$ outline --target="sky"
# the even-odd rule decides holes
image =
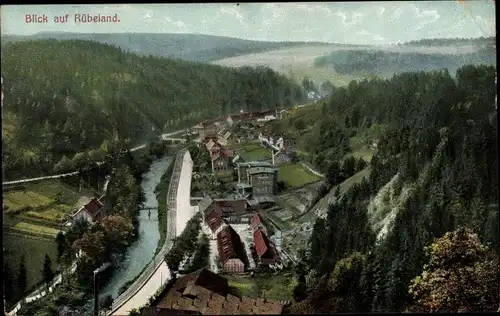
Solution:
[[[120,33],[124,32],[147,33],[189,33],[227,36],[255,40],[278,41],[316,41],[349,44],[386,44],[428,38],[495,36],[495,11],[494,0],[468,0],[462,5],[459,1],[355,2],[260,3],[222,4],[215,3],[169,4],[72,5],[1,5],[1,34],[31,35],[40,32],[58,31],[88,33]],[[118,15],[120,23],[74,23],[74,13],[98,15]],[[26,23],[26,14],[47,15],[49,23]],[[69,15],[69,21],[65,23],[53,23],[53,17]]]

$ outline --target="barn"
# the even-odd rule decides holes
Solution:
[[[217,235],[217,244],[219,256],[221,263],[222,270],[227,273],[242,273],[245,271],[245,267],[247,260],[245,249],[240,237],[237,233],[232,227],[228,225],[223,228]]]

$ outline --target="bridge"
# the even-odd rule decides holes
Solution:
[[[157,210],[158,208],[159,207],[148,206],[144,206],[146,207],[141,207],[140,210]]]
[[[167,195],[167,208],[168,206],[167,219],[168,227],[164,245],[143,272],[139,276],[135,282],[123,293],[114,300],[111,310],[107,315],[120,316],[129,315],[131,310],[135,308],[139,308],[147,304],[151,296],[155,294],[170,277],[170,272],[164,258],[173,245],[173,241],[184,229],[187,222],[193,214],[194,209],[190,204],[189,197],[191,181],[193,162],[187,149],[182,149],[176,155],[169,188]]]

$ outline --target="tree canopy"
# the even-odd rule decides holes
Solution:
[[[445,238],[438,245],[450,244],[440,252],[431,253],[431,262],[440,262],[437,269],[451,277],[458,275],[445,272],[448,261],[462,253],[480,254],[479,241],[492,249],[500,249],[498,224],[497,120],[495,106],[495,68],[491,66],[467,66],[459,68],[454,78],[446,71],[404,73],[388,79],[376,79],[351,82],[348,87],[337,88],[332,93],[318,126],[329,123],[342,131],[330,136],[332,141],[316,144],[322,148],[317,156],[342,142],[343,135],[365,131],[376,125],[384,127],[377,136],[377,150],[370,162],[371,175],[360,183],[354,185],[330,205],[326,219],[314,226],[309,245],[311,251],[307,260],[311,284],[315,285],[300,308],[313,312],[322,312],[313,302],[321,299],[320,293],[329,286],[321,280],[330,278],[338,263],[358,251],[364,256],[362,272],[353,275],[353,282],[362,285],[341,295],[333,291],[331,295],[342,298],[349,297],[347,301],[340,298],[331,309],[345,312],[385,312],[404,311],[415,303],[410,291],[411,280],[418,276],[435,272],[431,266],[423,267],[427,260],[424,247],[433,242],[434,238]],[[473,271],[467,275],[470,292],[455,292],[475,302],[480,299],[474,294],[480,291],[474,284],[483,283],[486,264],[476,263],[477,273]],[[465,243],[445,241],[455,235],[444,235],[460,227],[471,229],[477,234]],[[336,183],[341,170],[333,154],[330,159],[323,159],[329,182]],[[451,295],[451,284],[439,289],[426,279],[438,296]],[[482,310],[497,310],[499,296],[491,302],[482,301]],[[425,281],[417,294],[428,302],[424,287]],[[441,302],[442,310],[452,311]],[[429,311],[429,306],[422,303],[422,309]],[[478,306],[467,309],[478,311]],[[352,160],[346,166],[352,169]],[[345,302],[358,302],[349,306]],[[325,128],[322,135],[328,135]]]
[[[54,165],[64,157],[72,159],[75,154],[100,147],[107,141],[128,140],[134,143],[145,141],[151,134],[191,125],[202,119],[214,118],[241,110],[256,110],[281,106],[291,106],[302,99],[301,87],[268,68],[248,68],[232,69],[214,65],[201,64],[157,57],[141,57],[112,46],[91,41],[73,40],[41,40],[9,43],[2,50],[1,62],[4,81],[3,153],[7,179],[15,173],[26,175],[33,171],[51,173]],[[67,159],[59,164],[68,165]]]

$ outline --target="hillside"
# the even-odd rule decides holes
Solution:
[[[239,55],[262,52],[287,47],[309,45],[312,43],[298,42],[274,42],[246,40],[237,38],[197,34],[175,34],[143,33],[96,33],[94,34],[62,32],[43,32],[30,36],[2,35],[2,44],[5,43],[32,40],[52,39],[63,40],[87,40],[115,46],[127,51],[147,56],[151,55],[161,57],[166,57],[198,62],[207,62]]]
[[[497,132],[495,67],[467,65],[459,69],[454,77],[447,71],[403,73],[386,80],[378,78],[359,82],[351,82],[348,86],[335,89],[323,108],[316,133],[317,144],[311,144],[312,161],[326,170],[326,180],[332,182],[330,191],[312,208],[321,218],[317,219],[303,257],[305,263],[297,268],[298,285],[295,292],[298,303],[292,307],[292,313],[441,311],[446,312],[469,311],[495,311],[499,305],[499,272],[482,270],[478,267],[489,258],[498,265],[497,257],[500,244],[498,201]],[[368,177],[347,189],[335,187],[335,179],[342,178],[346,163],[339,169],[337,149],[347,150],[345,144],[347,136],[354,138],[360,137],[373,128],[382,132],[372,139],[377,145],[377,150],[370,162]],[[439,248],[446,254],[441,261],[432,261],[430,267],[428,252],[435,253],[437,248],[424,248],[448,233],[458,231],[460,227],[465,227],[474,233],[485,254],[459,262],[448,259],[460,255],[461,251],[473,254],[474,245],[463,245],[471,248]],[[438,298],[436,293],[448,293],[456,289],[451,279],[456,277],[456,268],[466,266],[471,273],[460,286],[468,291],[458,293],[462,299],[453,302],[447,301],[447,295]],[[447,276],[430,280],[425,294],[418,296],[411,289],[411,285],[425,280],[429,268]]]
[[[105,141],[126,141],[137,143],[160,131],[189,126],[203,118],[211,118],[241,110],[253,110],[278,106],[290,106],[301,100],[301,88],[284,77],[266,68],[253,69],[247,68],[234,70],[212,65],[196,64],[190,62],[153,57],[141,57],[106,44],[76,40],[66,41],[43,40],[19,42],[7,44],[2,51],[2,73],[5,91],[3,124],[4,160],[7,177],[15,173],[22,173],[26,176],[42,172],[51,173],[53,164],[65,156],[71,158],[77,153],[100,147],[105,151],[108,146]]]
[[[467,64],[478,65],[482,64],[489,65],[496,65],[496,48],[492,45],[480,48],[473,52],[455,54],[449,53],[412,52],[407,49],[403,49],[399,52],[394,51],[372,50],[350,50],[336,51],[324,56],[316,58],[313,65],[318,68],[331,67],[338,73],[348,75],[376,75],[389,77],[396,73],[447,69],[451,72],[455,72],[460,67]]]
[[[301,83],[304,77],[308,77],[318,85],[327,80],[337,86],[347,86],[351,80],[370,78],[374,73],[337,71],[329,62],[318,63],[317,59],[327,59],[330,53],[333,59],[349,54],[373,55],[372,51],[380,51],[391,56],[390,60],[385,63],[395,63],[393,55],[408,54],[408,60],[414,54],[431,54],[434,59],[436,55],[445,54],[473,54],[492,41],[469,39],[459,42],[449,44],[437,41],[434,45],[424,44],[405,45],[399,46],[391,45],[371,46],[334,44],[322,45],[308,45],[300,47],[287,47],[261,53],[255,53],[222,59],[212,62],[215,64],[233,67],[253,66],[257,65],[266,66]],[[419,71],[427,70],[420,63],[411,69]],[[459,67],[468,63],[460,58],[456,63]],[[391,68],[389,75],[395,74]],[[495,52],[492,58],[496,58]]]

